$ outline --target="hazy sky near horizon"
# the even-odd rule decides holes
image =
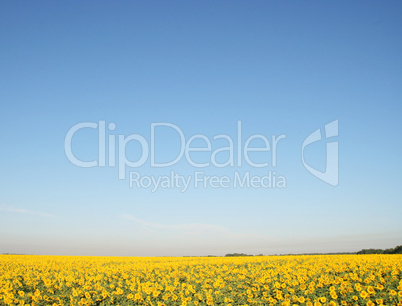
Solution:
[[[402,101],[402,3],[398,1],[277,2],[271,1],[122,1],[20,2],[2,1],[0,5],[0,229],[0,253],[149,256],[216,255],[237,252],[253,254],[354,251],[364,248],[387,248],[402,244],[402,165],[401,161]],[[338,143],[338,184],[327,184],[308,171],[302,161],[303,141],[318,128],[323,139],[304,147],[304,162],[321,173],[335,165],[326,166],[326,156],[336,156],[328,142]],[[338,135],[325,140],[325,124],[338,122]],[[72,162],[72,156],[88,167],[79,167]],[[244,147],[262,149],[246,153]],[[152,158],[156,163],[172,165],[157,167],[152,164]],[[221,183],[208,181],[212,175]],[[184,189],[183,182],[188,179],[188,187]],[[158,188],[151,184],[159,179]]]

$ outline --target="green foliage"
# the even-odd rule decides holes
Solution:
[[[232,254],[227,254],[224,256],[228,257],[232,257],[247,256],[252,256],[254,255],[250,255],[242,253],[230,253]]]
[[[387,249],[383,250],[384,249],[364,249],[356,253],[357,254],[402,254],[402,244],[401,246],[397,246],[394,248]]]

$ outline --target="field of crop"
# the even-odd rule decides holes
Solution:
[[[0,305],[186,305],[382,305],[402,305],[402,255],[348,255],[241,257],[191,257],[183,258],[161,257],[77,257],[0,255]]]

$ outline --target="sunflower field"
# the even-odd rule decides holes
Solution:
[[[92,257],[0,255],[0,305],[152,305],[156,306],[169,305],[351,305],[402,305],[402,255],[339,255],[293,256],[207,257]]]

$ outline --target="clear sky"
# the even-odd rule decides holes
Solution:
[[[271,254],[313,252],[357,251],[363,248],[387,248],[402,244],[402,165],[401,161],[402,61],[402,3],[398,1],[335,1],[121,1],[117,3],[110,1],[0,1],[0,253],[149,256],[218,255],[235,252]],[[331,175],[332,181],[323,181],[308,171],[308,166]],[[304,140],[318,128],[322,138],[303,147]],[[82,162],[94,162],[97,166],[84,168],[73,164],[71,156]],[[176,184],[173,176],[189,179],[188,189]],[[208,175],[224,182],[203,185]],[[164,181],[166,185],[153,188],[151,179]],[[152,166],[152,153],[156,163],[172,163],[163,167]],[[274,150],[273,138],[282,137]],[[198,168],[194,163],[207,165]],[[102,167],[103,147],[105,162]]]

